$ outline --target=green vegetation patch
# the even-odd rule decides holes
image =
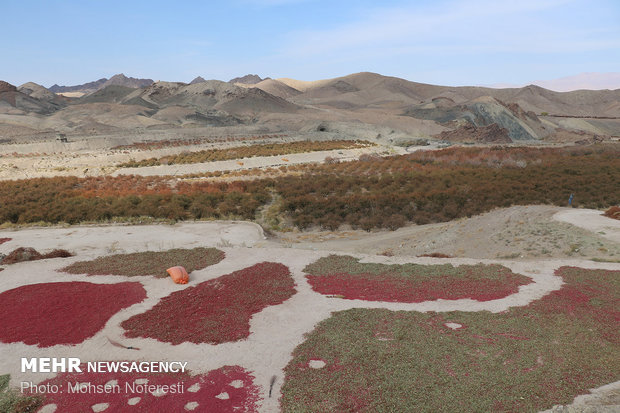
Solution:
[[[160,278],[167,277],[166,269],[175,266],[182,265],[189,273],[195,270],[199,270],[218,263],[224,259],[225,253],[219,249],[199,247],[192,249],[173,249],[165,251],[149,251],[100,257],[90,261],[80,261],[61,269],[62,271],[74,274],[141,276],[150,275]]]
[[[13,413],[33,413],[38,410],[42,403],[42,398],[38,396],[26,396],[21,394],[17,391],[9,388],[10,375],[0,375],[0,412]]]
[[[567,282],[562,288],[527,306],[495,314],[484,312],[419,313],[378,309],[354,309],[336,313],[321,323],[293,353],[293,358],[286,368],[281,403],[284,412],[398,412],[405,411],[428,412],[533,412],[551,408],[554,404],[568,404],[578,395],[620,379],[620,332],[617,327],[620,319],[620,271],[591,270],[564,267],[555,272]],[[326,364],[317,369],[312,360],[320,360]]]
[[[227,160],[247,158],[261,156],[274,156],[308,152],[358,148],[362,147],[373,146],[371,142],[366,141],[334,140],[332,141],[301,141],[286,143],[276,143],[242,146],[220,149],[212,149],[193,152],[188,152],[156,158],[151,158],[138,161],[133,160],[117,165],[120,167],[139,167],[176,164],[187,164]]]

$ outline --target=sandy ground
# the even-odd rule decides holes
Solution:
[[[470,300],[440,300],[413,304],[373,302],[329,298],[312,291],[302,271],[306,265],[335,251],[333,246],[324,250],[290,248],[273,245],[273,241],[266,241],[259,226],[250,223],[218,222],[169,225],[127,226],[95,226],[56,228],[33,228],[0,232],[0,237],[12,237],[12,241],[0,245],[0,253],[6,253],[19,246],[31,246],[42,252],[57,247],[76,252],[76,257],[20,263],[4,267],[0,292],[33,283],[85,280],[96,283],[115,283],[129,280],[120,276],[85,276],[65,274],[56,271],[72,262],[115,253],[168,249],[178,247],[214,246],[226,251],[226,259],[216,265],[192,273],[190,283],[185,286],[173,284],[170,280],[150,277],[134,277],[130,280],[142,283],[148,294],[147,300],[119,312],[110,319],[104,329],[91,338],[76,346],[56,346],[43,349],[18,343],[0,345],[0,373],[10,373],[13,386],[24,380],[43,381],[52,375],[20,373],[20,358],[42,356],[65,357],[79,357],[84,360],[155,360],[186,361],[193,372],[202,373],[227,365],[240,365],[254,374],[265,398],[261,412],[277,412],[284,368],[290,359],[292,351],[317,324],[333,312],[353,308],[385,308],[393,310],[428,311],[484,311],[499,312],[515,306],[523,306],[562,286],[562,280],[554,275],[554,270],[565,265],[620,270],[620,264],[595,262],[577,257],[522,260],[467,258],[438,259],[401,256],[390,257],[356,253],[351,254],[367,262],[396,263],[413,262],[427,264],[450,262],[454,264],[499,263],[531,278],[534,283],[520,287],[519,292],[503,299],[486,302]],[[263,261],[281,262],[289,267],[295,280],[297,293],[283,304],[266,308],[251,319],[251,335],[247,340],[217,345],[184,343],[176,346],[150,339],[124,339],[120,323],[131,316],[149,310],[161,298],[171,293]],[[561,209],[563,219],[581,221],[579,217],[588,211]],[[559,211],[532,207],[531,212],[545,218]],[[140,348],[139,352],[112,346],[109,339]],[[277,376],[272,398],[267,397],[271,375]],[[513,218],[518,211],[521,217],[527,215],[524,211],[508,209],[503,212]],[[611,235],[620,236],[620,228],[614,226],[605,230]],[[615,387],[601,389],[603,395],[613,394]]]
[[[360,155],[367,153],[385,152],[386,148],[376,147],[367,147],[369,148],[347,149],[283,155],[246,158],[235,160],[209,162],[196,164],[164,165],[150,167],[130,168],[124,168],[118,169],[111,174],[112,176],[123,175],[138,175],[147,176],[170,175],[181,175],[199,173],[222,171],[233,171],[258,168],[278,167],[284,165],[289,165],[311,163],[320,163],[324,161],[326,157],[332,157],[344,161],[357,160]],[[395,150],[390,153],[396,154]]]
[[[322,151],[274,156],[267,156],[191,164],[173,165],[133,168],[119,168],[115,165],[132,160],[138,160],[180,153],[184,151],[194,151],[245,145],[240,142],[225,142],[167,148],[155,150],[111,150],[106,148],[113,146],[110,138],[92,141],[78,141],[67,144],[52,142],[33,144],[11,145],[12,152],[0,152],[0,180],[61,176],[70,176],[133,175],[151,176],[160,175],[177,175],[221,171],[233,171],[260,168],[278,167],[286,165],[323,162],[327,156],[345,161],[358,159],[363,153],[381,153],[393,155],[407,153],[405,148],[378,145],[365,148]],[[290,142],[301,139],[298,137],[285,139],[277,138],[253,143],[282,142]]]
[[[584,209],[573,210],[569,209],[567,210],[563,210],[555,214],[553,217],[556,221],[566,222],[573,225],[599,234],[604,238],[608,239],[616,243],[620,243],[620,220],[612,219],[604,216],[600,211]]]
[[[415,256],[434,253],[441,253],[456,257],[495,259],[524,259],[571,258],[620,260],[620,242],[618,238],[620,222],[601,216],[601,211],[543,206],[516,206],[508,208],[498,209],[481,215],[438,224],[408,226],[394,231],[377,231],[368,233],[364,231],[322,231],[277,233],[278,237],[267,242],[303,249],[332,250],[368,254],[381,254],[399,256]]]

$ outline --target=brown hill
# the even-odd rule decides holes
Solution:
[[[198,76],[192,80],[189,84],[193,84],[206,82],[206,80],[200,76]]]
[[[201,112],[209,110],[220,110],[235,115],[250,114],[268,112],[276,112],[291,113],[297,111],[297,106],[283,99],[256,88],[243,88],[224,82],[212,80],[190,85],[182,83],[168,82],[158,82],[144,89],[140,89],[126,96],[123,101],[126,102],[133,99],[139,99],[160,109],[171,106],[179,106],[193,108]]]
[[[155,82],[151,79],[143,79],[128,77],[121,73],[113,76],[105,82],[97,89],[102,89],[109,86],[113,85],[126,87],[131,88],[141,88],[149,86]]]
[[[0,93],[9,92],[13,92],[17,90],[17,88],[13,85],[7,82],[3,81],[0,80]]]
[[[235,85],[242,87],[254,87],[262,90],[272,95],[277,96],[284,99],[288,99],[298,95],[302,93],[302,92],[298,90],[291,87],[284,83],[274,79],[266,79],[258,83],[250,85],[246,84],[238,83]]]
[[[461,103],[485,96],[490,96],[503,102],[519,104],[525,111],[532,111],[538,114],[543,113],[576,116],[593,116],[620,117],[620,90],[604,90],[600,91],[584,90],[569,92],[555,92],[531,85],[523,88],[499,89],[480,87],[461,87],[439,86],[413,82],[402,79],[364,72],[338,78],[311,82],[296,81],[291,79],[278,79],[282,82],[303,92],[300,96],[295,97],[295,101],[303,101],[330,106],[355,108],[384,106],[389,107],[404,107],[441,97],[449,98],[456,103]]]
[[[47,114],[55,112],[63,106],[66,102],[52,94],[47,94],[42,86],[31,83],[33,89],[21,86],[18,88],[4,81],[0,81],[0,113],[26,113],[33,112],[39,114]]]
[[[236,84],[234,83],[249,84],[256,84],[264,80],[259,76],[255,74],[249,74],[241,77],[237,77],[230,80],[229,83]]]
[[[54,93],[42,86],[33,82],[28,82],[18,87],[17,90],[33,98],[41,100],[52,101],[58,97]]]

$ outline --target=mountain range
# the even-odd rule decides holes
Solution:
[[[135,88],[147,87],[154,82],[152,79],[143,79],[128,77],[121,73],[113,76],[110,79],[102,78],[96,81],[90,82],[84,84],[71,86],[60,86],[55,84],[48,89],[52,92],[58,94],[65,93],[78,93],[87,94],[114,85]]]
[[[551,90],[559,92],[566,92],[578,90],[603,90],[607,89],[611,90],[620,89],[620,72],[600,73],[595,73],[589,72],[555,79],[541,80],[537,80],[530,83]],[[517,88],[522,86],[511,84],[497,84],[490,87],[501,88]]]
[[[5,82],[0,82],[0,138],[31,134],[35,131],[55,131],[65,133],[104,133],[143,129],[259,125],[270,131],[306,132],[311,131],[367,138],[402,139],[410,136],[450,140],[496,142],[533,142],[563,138],[576,140],[595,136],[620,136],[620,90],[556,92],[532,85],[519,88],[454,87],[425,84],[373,73],[363,72],[342,77],[308,82],[288,78],[272,79],[249,75],[226,82],[196,78],[190,84],[136,79],[120,74],[111,78],[74,86],[54,86],[49,89],[31,82],[16,87]]]

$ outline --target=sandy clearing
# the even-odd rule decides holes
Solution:
[[[448,222],[424,225],[410,225],[394,231],[383,230],[370,232],[361,231],[329,231],[291,232],[277,233],[278,237],[265,243],[303,249],[324,250],[369,254],[392,254],[396,256],[414,256],[433,253],[441,253],[456,257],[469,257],[485,259],[520,259],[583,258],[620,259],[620,243],[617,236],[606,237],[597,230],[588,228],[590,221],[603,223],[613,220],[600,216],[601,211],[576,209],[542,205],[501,208],[470,218],[463,218]],[[553,217],[560,212],[575,217],[574,222],[587,222],[586,226],[577,226],[565,221],[561,222]],[[608,234],[612,234],[612,229],[605,227]]]
[[[158,225],[137,225],[75,226],[63,228],[29,228],[0,231],[0,238],[5,237],[12,238],[12,240],[0,245],[0,253],[6,254],[19,246],[32,247],[40,252],[57,248],[69,250],[84,259],[106,254],[127,253],[150,250],[157,251],[175,248],[193,248],[201,245],[252,247],[256,242],[264,240],[263,229],[258,225],[251,222],[223,221],[212,222],[199,221],[177,223],[173,225],[162,224]]]
[[[258,168],[278,167],[284,165],[289,165],[311,163],[322,163],[326,157],[332,157],[344,161],[356,160],[363,154],[381,152],[386,149],[378,147],[367,147],[367,148],[332,150],[293,154],[236,159],[235,160],[219,161],[191,164],[163,165],[150,167],[130,168],[122,168],[118,169],[111,174],[112,176],[125,175],[139,175],[146,176],[169,175],[181,175],[199,173],[222,171],[234,171]],[[397,154],[393,150],[392,154]]]
[[[145,176],[170,175],[177,175],[221,171],[235,171],[259,168],[278,167],[284,165],[311,163],[322,163],[326,157],[332,157],[345,161],[356,160],[361,155],[367,153],[387,153],[392,155],[405,153],[405,149],[381,146],[353,149],[332,150],[272,156],[268,156],[190,164],[161,165],[149,167],[129,168],[119,168],[115,165],[134,159],[138,160],[179,153],[188,150],[194,151],[198,150],[239,146],[239,143],[222,143],[224,144],[168,148],[150,151],[125,151],[93,150],[77,152],[69,154],[56,153],[48,155],[21,157],[7,156],[0,158],[0,180],[63,176],[75,176],[80,177],[110,175],[114,176],[131,174]]]
[[[620,220],[605,217],[602,212],[598,210],[582,209],[565,209],[553,215],[553,219],[558,221],[570,223],[570,224],[596,233],[608,239],[617,243],[620,243]]]
[[[2,252],[23,244],[44,250],[54,247],[73,249],[77,257],[21,263],[6,267],[2,274],[1,291],[32,283],[82,280],[97,283],[114,283],[128,280],[120,276],[94,276],[88,277],[60,273],[55,271],[72,262],[109,253],[112,245],[117,252],[131,252],[150,249],[166,249],[175,247],[218,246],[226,252],[226,259],[215,265],[193,273],[189,285],[176,285],[169,280],[150,277],[134,277],[129,280],[142,283],[147,292],[147,300],[114,314],[104,329],[91,338],[76,346],[58,346],[42,349],[20,343],[0,344],[0,371],[11,373],[13,386],[24,380],[39,382],[52,376],[48,374],[20,373],[20,357],[52,356],[57,357],[79,357],[85,360],[119,360],[128,359],[186,361],[193,372],[202,373],[227,365],[238,365],[253,372],[265,398],[261,411],[270,412],[277,410],[284,369],[295,347],[304,341],[304,335],[333,312],[353,308],[382,308],[413,311],[483,311],[500,312],[514,306],[526,305],[561,286],[562,280],[553,274],[554,270],[565,265],[620,270],[620,264],[564,259],[519,262],[502,260],[410,258],[352,254],[367,262],[399,264],[409,262],[432,264],[449,262],[455,264],[498,263],[533,279],[534,283],[520,287],[519,292],[503,299],[485,302],[470,300],[440,300],[415,304],[371,302],[330,298],[314,292],[306,281],[303,270],[306,265],[331,252],[325,251],[306,251],[290,248],[258,248],[262,234],[256,224],[240,223],[198,223],[171,225],[82,227],[60,228],[33,228],[16,231],[0,231],[0,237],[13,237],[11,241],[0,246]],[[151,339],[126,339],[119,325],[123,320],[152,308],[161,298],[171,293],[263,261],[281,262],[289,267],[296,283],[297,294],[282,304],[266,308],[251,319],[250,338],[239,342],[216,345],[185,343],[176,346]],[[108,339],[139,348],[139,351],[123,349],[111,345]],[[268,398],[269,382],[273,375],[277,376],[272,398]],[[237,247],[221,247],[223,238]],[[243,248],[244,244],[255,248]]]

